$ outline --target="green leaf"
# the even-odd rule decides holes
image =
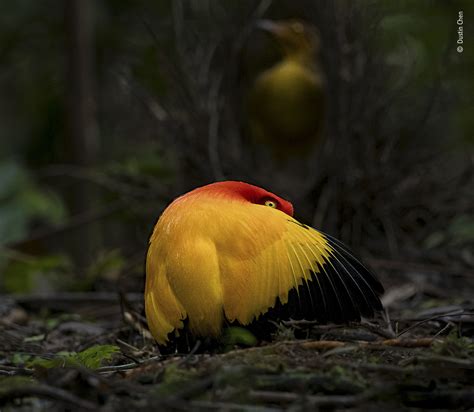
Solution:
[[[90,369],[97,369],[105,362],[110,361],[114,355],[121,351],[116,345],[96,345],[78,353],[74,352],[58,352],[53,359],[47,359],[39,357],[34,358],[33,360],[28,362],[29,367],[51,368],[60,367],[84,367]]]
[[[79,363],[87,368],[94,369],[100,367],[103,362],[110,361],[114,355],[120,351],[119,347],[112,345],[95,345],[77,354],[76,358]]]
[[[226,346],[243,345],[248,346],[252,346],[256,345],[257,341],[256,337],[252,333],[246,329],[241,327],[230,327],[225,330],[223,338],[223,341]]]

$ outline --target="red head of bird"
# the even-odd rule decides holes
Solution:
[[[147,257],[145,301],[147,320],[152,333],[159,344],[166,344],[171,336],[186,326],[195,337],[219,337],[226,322],[236,322],[242,325],[247,325],[270,314],[283,318],[300,318],[339,322],[358,320],[361,316],[371,316],[382,307],[378,297],[384,290],[376,278],[338,241],[293,219],[293,204],[261,188],[242,182],[226,181],[200,187],[174,200],[165,210],[159,219],[152,234]]]

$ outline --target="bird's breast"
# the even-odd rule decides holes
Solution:
[[[324,111],[324,92],[323,81],[319,73],[297,62],[289,61],[284,61],[261,74],[256,80],[250,101],[251,102],[253,125],[263,129],[256,134],[262,134],[261,139],[274,139],[294,142],[298,140],[312,137],[320,129]]]

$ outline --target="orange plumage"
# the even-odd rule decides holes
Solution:
[[[226,321],[246,325],[274,314],[282,318],[301,318],[340,322],[373,316],[375,310],[382,310],[379,295],[384,292],[382,285],[341,243],[331,237],[298,222],[293,216],[293,206],[285,200],[261,188],[244,183],[228,181],[211,184],[194,190],[178,198],[169,205],[159,219],[151,236],[146,265],[145,309],[150,330],[158,343],[165,344],[185,326],[185,319],[190,333],[197,337],[218,337]]]

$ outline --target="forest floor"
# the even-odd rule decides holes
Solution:
[[[253,411],[258,412],[314,410],[382,410],[451,409],[474,410],[474,273],[454,273],[438,268],[417,268],[399,273],[393,269],[385,273],[386,293],[383,297],[387,315],[373,321],[350,325],[316,325],[305,322],[289,322],[281,328],[272,342],[262,342],[257,346],[246,348],[229,347],[217,353],[200,353],[198,346],[188,354],[161,355],[143,327],[140,294],[128,294],[120,299],[117,294],[100,292],[55,294],[50,296],[0,296],[0,411],[127,410],[152,410]],[[308,339],[294,339],[293,329],[297,329]]]

